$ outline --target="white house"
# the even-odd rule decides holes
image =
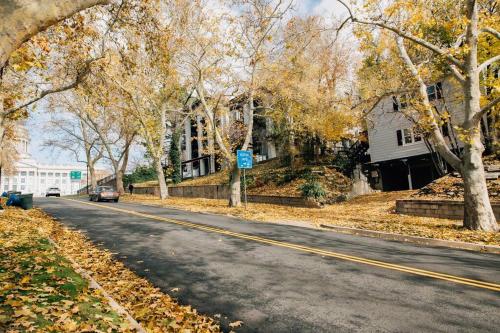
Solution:
[[[434,150],[431,144],[424,136],[420,134],[412,116],[412,109],[409,96],[404,95],[398,96],[386,97],[379,103],[368,117],[368,127],[369,151],[371,162],[367,167],[370,171],[372,185],[379,189],[386,190],[399,190],[414,189],[422,187],[449,171],[449,167]],[[459,88],[449,78],[441,81],[428,86],[427,92],[429,99],[434,106],[437,113],[444,116],[449,113],[449,118],[442,126],[441,130],[451,149],[458,151],[464,146],[457,138],[457,134],[453,126],[462,123],[464,117],[463,102]]]

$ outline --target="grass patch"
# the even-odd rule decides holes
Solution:
[[[106,301],[97,290],[89,289],[88,282],[75,272],[70,262],[60,255],[48,239],[25,223],[14,218],[9,214],[10,210],[0,217],[0,328],[20,332],[40,331],[49,332],[92,332],[96,331],[111,332],[129,332],[128,323],[110,308]]]

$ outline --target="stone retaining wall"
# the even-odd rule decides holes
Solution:
[[[205,185],[201,186],[168,186],[169,195],[173,197],[205,198],[210,199],[224,199],[228,200],[230,195],[229,186],[227,185]],[[316,202],[300,197],[267,196],[261,195],[247,195],[248,202],[291,206],[300,207],[308,207],[319,208],[320,206]],[[156,187],[138,187],[134,188],[134,194],[146,194],[159,196],[159,187],[155,186]]]
[[[419,216],[440,218],[457,219],[463,219],[464,211],[464,206],[462,201],[444,200],[432,200],[410,199],[406,199],[402,200],[396,200],[396,212],[400,214]],[[493,202],[492,204],[493,210],[497,220],[500,220],[500,202]]]

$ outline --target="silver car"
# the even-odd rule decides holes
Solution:
[[[107,186],[98,186],[95,191],[94,191],[89,194],[89,200],[98,202],[103,201],[111,201],[118,202],[119,200],[119,194],[113,187]]]
[[[59,188],[55,187],[50,187],[46,192],[46,197],[48,197],[52,196],[59,197],[61,196],[61,190]]]

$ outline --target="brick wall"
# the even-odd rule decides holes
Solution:
[[[230,195],[229,186],[227,185],[205,185],[201,186],[168,186],[169,195],[175,197],[203,198],[212,199],[223,199],[228,200]],[[248,202],[291,206],[317,208],[321,207],[316,202],[300,197],[265,196],[261,195],[247,195]],[[146,194],[159,196],[159,187],[136,187],[133,193],[140,194]]]
[[[430,217],[454,219],[463,219],[464,209],[463,202],[459,201],[445,200],[428,200],[407,199],[403,200],[396,200],[396,212],[401,214]],[[492,204],[493,210],[497,220],[500,220],[500,202],[493,202]]]

